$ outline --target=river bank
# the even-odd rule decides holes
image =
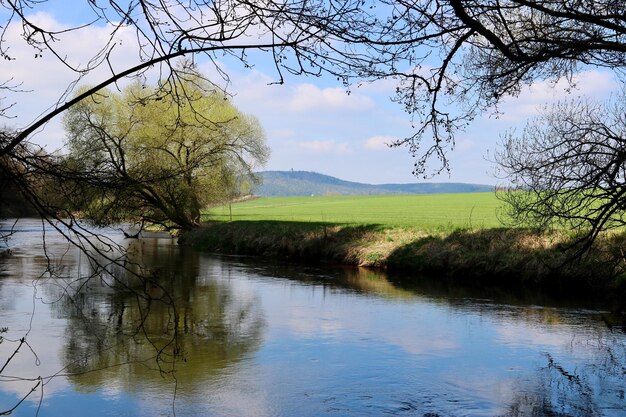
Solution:
[[[626,280],[621,269],[624,265],[622,247],[624,236],[614,234],[601,237],[592,252],[576,262],[566,262],[570,254],[562,249],[574,238],[563,233],[541,233],[532,230],[508,228],[427,231],[406,227],[392,227],[376,225],[345,225],[305,222],[253,221],[207,222],[202,228],[182,235],[179,239],[180,244],[216,253],[253,255],[306,263],[319,262],[352,265],[406,272],[416,275],[426,274],[470,286],[496,286],[504,288],[537,288],[552,294],[584,296],[615,308],[621,307]]]

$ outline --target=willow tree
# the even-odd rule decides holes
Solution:
[[[269,151],[265,144],[263,130],[255,117],[239,112],[220,91],[211,88],[195,74],[190,73],[188,78],[174,85],[182,94],[167,94],[153,87],[133,83],[120,93],[103,89],[70,109],[63,118],[68,137],[69,156],[61,165],[64,172],[56,187],[73,208],[82,211],[82,215],[100,225],[129,220],[157,224],[170,228],[191,229],[200,223],[200,211],[209,204],[222,201],[233,193],[236,178],[254,178],[253,170],[266,161]]]

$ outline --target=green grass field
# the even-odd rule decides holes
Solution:
[[[316,222],[347,224],[375,224],[389,226],[413,227],[434,230],[457,228],[490,228],[502,226],[497,214],[502,204],[492,192],[486,193],[435,194],[409,195],[343,196],[305,197],[267,197],[246,201],[232,205],[232,220]],[[226,221],[230,219],[228,206],[220,206],[207,211],[207,219]]]

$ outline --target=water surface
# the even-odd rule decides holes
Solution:
[[[0,412],[10,409],[34,387],[38,386],[13,413],[18,416],[201,416],[379,416],[384,415],[433,416],[622,416],[626,414],[626,334],[616,326],[606,325],[611,319],[607,313],[586,308],[557,308],[530,304],[504,303],[486,298],[445,295],[396,283],[396,278],[363,269],[295,266],[245,258],[219,257],[179,247],[171,239],[153,238],[123,241],[114,229],[105,232],[128,248],[127,271],[110,267],[104,272],[49,229],[45,246],[41,239],[41,222],[21,221],[16,228],[21,229],[8,243],[12,254],[0,258],[0,327],[8,328],[0,345],[0,368],[18,346],[22,336],[27,340],[0,375]],[[149,276],[148,280],[137,280],[128,271]]]

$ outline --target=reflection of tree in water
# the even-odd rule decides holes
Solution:
[[[107,279],[90,282],[58,303],[59,313],[69,317],[64,354],[66,369],[75,384],[84,389],[89,389],[112,383],[131,391],[144,383],[153,384],[161,383],[164,377],[175,376],[180,388],[207,380],[207,377],[240,360],[260,345],[264,323],[257,298],[234,293],[228,284],[212,278],[199,276],[199,256],[195,252],[182,250],[175,245],[160,245],[155,238],[133,242],[128,251],[129,269],[151,274],[149,280],[140,281],[128,274],[127,279],[119,279],[120,270],[116,272],[118,279],[107,285]],[[150,266],[150,271],[141,268],[139,263]]]
[[[624,319],[619,315],[611,316],[603,314],[591,315],[587,312],[581,312],[529,305],[520,306],[458,299],[449,303],[452,308],[462,311],[470,311],[505,324],[524,323],[527,333],[520,332],[520,344],[525,342],[538,349],[545,343],[543,356],[531,378],[522,378],[513,385],[513,393],[509,401],[508,412],[502,415],[508,417],[584,417],[621,415],[626,408],[626,336],[622,327],[618,325],[612,327],[607,320],[615,320],[616,325]],[[533,336],[533,329],[538,329]]]
[[[151,281],[133,283],[131,278],[117,282],[94,281],[73,296],[64,298],[58,312],[70,318],[63,355],[73,383],[84,391],[108,385],[130,391],[156,388],[169,380],[173,368],[182,391],[202,389],[215,375],[244,358],[260,345],[264,323],[260,314],[258,300],[234,291],[226,282],[200,273],[200,256],[175,246],[159,245],[154,239],[132,243],[130,260],[143,259],[151,268]],[[603,324],[579,323],[580,319],[592,320],[589,315],[558,309],[526,307],[443,297],[429,296],[430,302],[446,304],[453,310],[473,313],[502,322],[526,323],[529,329],[538,329],[536,337],[542,337],[563,326],[576,327],[562,334],[573,334],[571,342],[557,338],[555,342],[567,344],[554,350],[549,346],[539,368],[529,377],[526,371],[502,399],[508,406],[504,416],[607,416],[606,408],[612,404],[623,407],[626,354],[623,335],[616,328],[613,333]],[[424,298],[425,293],[402,288],[386,280],[383,274],[366,270],[352,269],[320,270],[316,268],[286,267],[239,262],[234,270],[275,278],[280,277],[322,287],[326,290],[365,293],[410,301],[411,297]],[[177,316],[168,304],[168,294],[176,301]],[[161,348],[161,369],[164,373],[159,372],[155,358]],[[172,367],[178,345],[183,355]],[[564,356],[557,353],[561,347],[570,351]],[[179,339],[173,340],[176,331]]]
[[[625,386],[626,376],[626,352],[623,335],[616,337],[608,337],[594,340],[583,340],[575,342],[580,349],[583,344],[591,358],[583,364],[562,364],[549,353],[545,354],[545,364],[538,369],[535,381],[522,383],[518,388],[506,416],[515,417],[529,416],[534,417],[554,416],[563,417],[583,417],[613,415],[621,415],[626,406]]]
[[[279,277],[317,286],[329,291],[349,291],[399,300],[426,299],[431,303],[444,304],[450,309],[461,313],[476,314],[489,320],[495,320],[505,327],[509,324],[519,329],[519,343],[524,343],[524,337],[530,347],[546,343],[545,352],[537,369],[528,368],[531,374],[521,371],[522,376],[511,385],[512,391],[499,393],[507,410],[502,417],[581,417],[621,415],[626,406],[626,337],[619,325],[622,317],[614,316],[615,325],[610,329],[609,317],[599,314],[595,316],[583,311],[547,307],[539,308],[531,302],[505,294],[505,303],[478,298],[479,292],[470,289],[450,287],[425,280],[403,281],[398,278],[394,281],[389,280],[386,274],[362,268],[344,268],[322,269],[284,265],[263,265],[251,261],[248,267],[243,259],[242,265],[257,274],[274,278]],[[528,340],[533,329],[537,331],[533,340]],[[440,414],[429,413],[434,417]],[[563,357],[569,358],[565,363]]]
[[[325,290],[334,291],[342,291],[349,290],[364,294],[396,299],[409,299],[418,297],[415,292],[401,288],[388,280],[386,273],[380,270],[349,266],[324,265],[324,267],[276,262],[267,262],[260,258],[239,258],[239,266],[250,273],[268,277],[272,279],[280,278],[291,281],[296,281],[305,285],[312,285],[321,287]]]

